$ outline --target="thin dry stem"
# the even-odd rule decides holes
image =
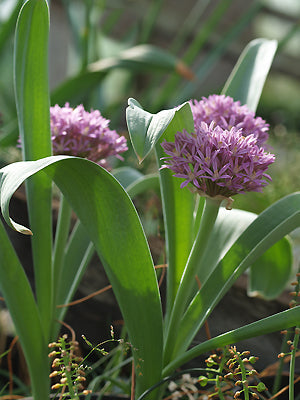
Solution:
[[[86,296],[80,299],[74,301],[67,304],[58,305],[55,307],[59,308],[62,308],[71,306],[79,304],[92,298],[109,290],[112,288],[112,285],[107,285],[107,286]],[[162,264],[160,265],[155,266],[155,269],[158,269],[163,268],[165,272],[165,268],[167,267],[167,264]],[[164,271],[163,274],[162,276],[164,276]]]

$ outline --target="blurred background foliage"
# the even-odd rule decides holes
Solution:
[[[238,0],[150,0],[49,0],[50,11],[49,74],[52,93],[51,102],[63,105],[67,100],[72,105],[83,103],[86,108],[100,109],[103,115],[111,120],[111,126],[124,134],[125,129],[125,111],[128,97],[139,99],[144,108],[154,113],[164,108],[171,108],[191,98],[199,99],[213,93],[219,93],[244,47],[249,41],[258,37],[278,39],[279,49],[263,92],[257,113],[271,124],[270,149],[277,155],[277,161],[271,170],[273,181],[264,191],[264,196],[252,193],[236,198],[236,206],[258,213],[276,199],[299,189],[300,107],[300,5],[299,0],[271,0],[242,2]],[[25,0],[0,0],[0,109],[2,120],[0,139],[1,163],[5,164],[20,157],[15,145],[18,136],[12,76],[14,31],[17,15]],[[151,158],[145,165],[137,167],[136,159],[131,149],[126,156],[126,163],[147,172],[153,172]]]

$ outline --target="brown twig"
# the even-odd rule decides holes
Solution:
[[[160,287],[162,283],[166,273],[167,264],[163,264],[155,266],[155,270],[156,269],[162,268],[163,269],[162,274],[158,283],[158,287]]]
[[[55,307],[59,308],[62,308],[71,306],[79,304],[92,298],[109,290],[112,288],[112,285],[107,285],[107,286],[86,296],[77,300],[74,301],[67,304],[58,305]],[[155,266],[155,269],[158,269],[163,268],[165,272],[165,268],[167,267],[167,264],[162,264],[160,265]]]
[[[112,287],[112,285],[107,285],[107,286],[101,289],[86,296],[80,299],[74,301],[67,304],[58,305],[55,307],[60,308],[62,308],[71,306],[76,305],[90,299],[91,298],[95,297],[95,296],[103,293],[106,291],[111,289]]]
[[[73,328],[65,322],[63,321],[58,320],[59,323],[67,328],[71,333],[72,338],[72,342],[75,342],[76,338],[75,332]]]

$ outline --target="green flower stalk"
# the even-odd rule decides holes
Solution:
[[[199,229],[196,237],[189,257],[185,268],[182,277],[172,310],[170,320],[167,328],[164,352],[164,365],[167,365],[175,355],[176,351],[174,344],[176,337],[174,334],[179,327],[181,318],[184,312],[192,290],[195,283],[195,277],[197,274],[197,270],[199,267],[199,257],[202,263],[201,254],[204,254],[211,232],[214,226],[222,199],[217,199],[207,198],[203,212]]]

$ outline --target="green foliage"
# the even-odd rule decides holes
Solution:
[[[247,104],[250,109],[255,112],[257,107],[262,90],[276,51],[277,46],[277,42],[264,39],[258,39],[251,42],[244,50],[226,83],[222,93],[230,96],[235,99],[240,100],[241,104]]]

